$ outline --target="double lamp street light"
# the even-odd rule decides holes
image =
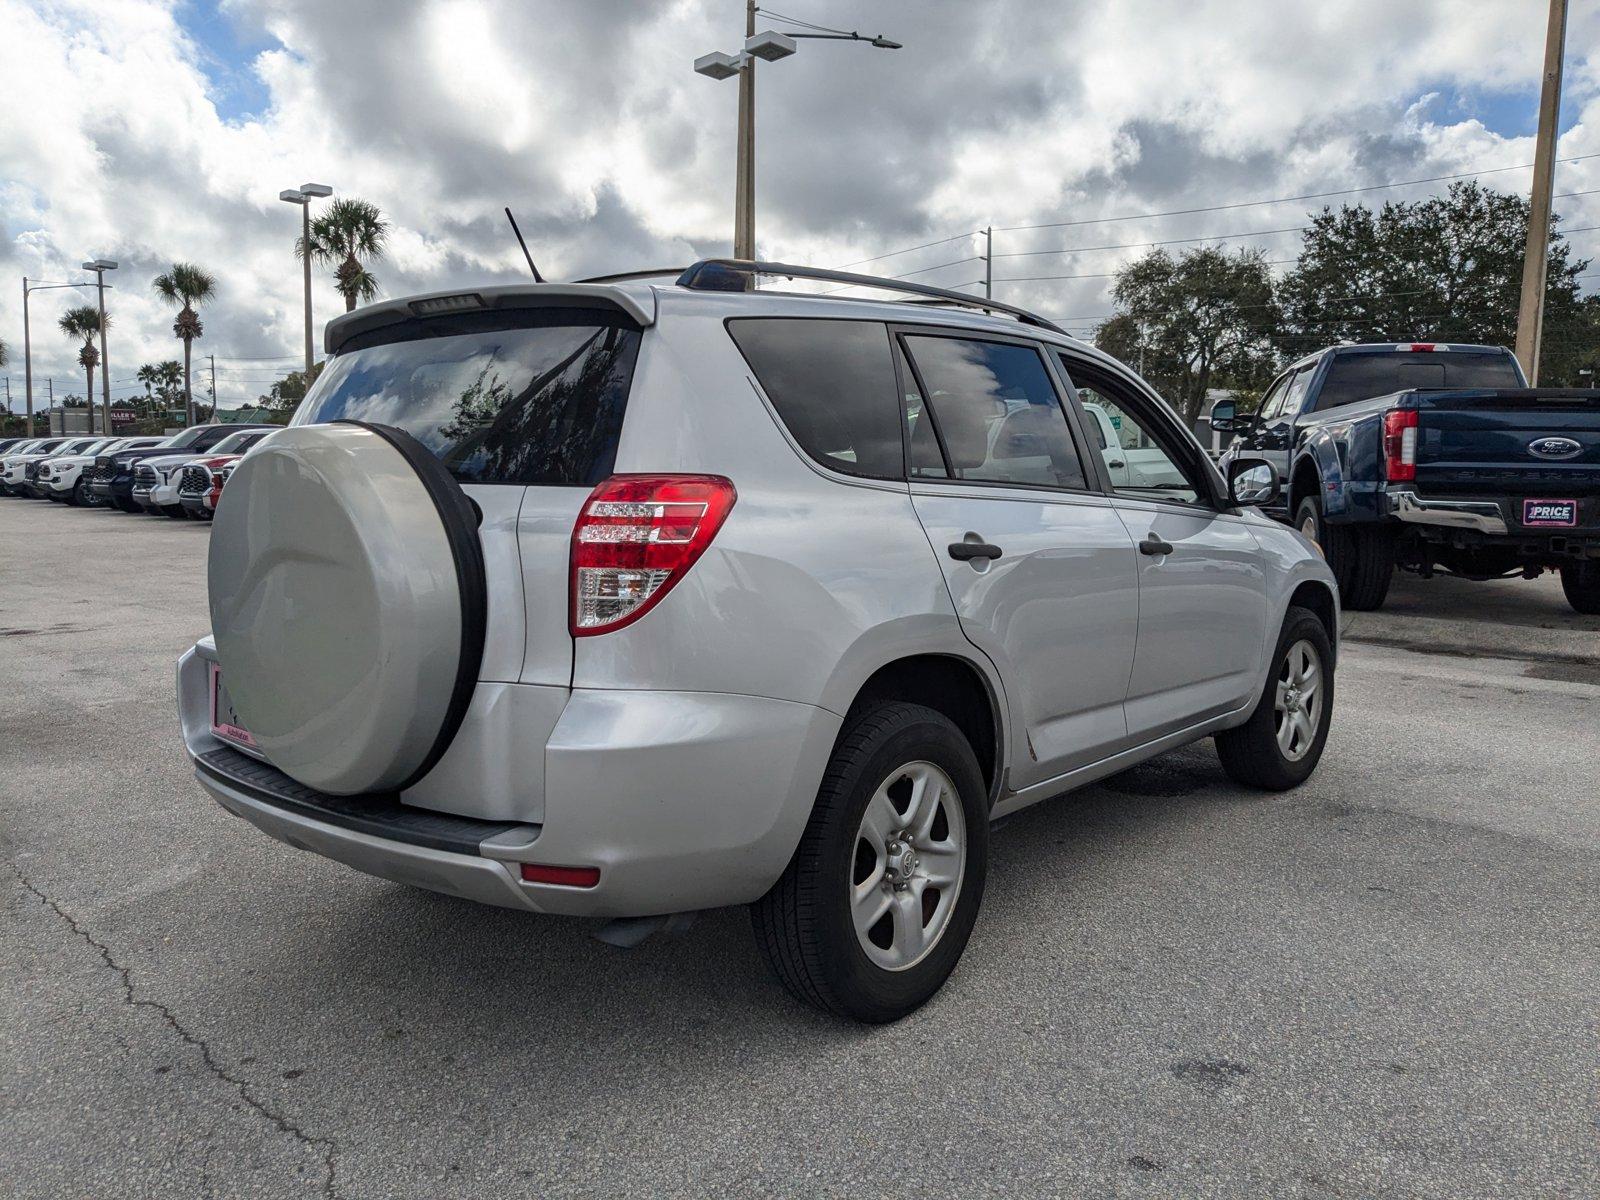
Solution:
[[[23,300],[25,371],[26,433],[31,437],[34,433],[34,408],[32,391],[30,297],[33,291],[95,286],[98,292],[100,355],[102,371],[103,411],[102,432],[110,435],[109,376],[106,336],[106,321],[104,271],[117,269],[117,262],[102,258],[83,263],[82,269],[95,272],[96,282],[92,285],[86,281],[63,283],[38,282],[23,278]],[[94,433],[93,407],[86,407],[86,433]],[[62,417],[62,432],[66,433],[65,408]]]
[[[755,121],[754,96],[756,59],[774,62],[797,53],[796,39],[858,41],[879,49],[900,49],[902,45],[880,35],[868,37],[855,32],[831,30],[778,32],[771,30],[756,33],[756,14],[761,11],[754,0],[746,0],[746,36],[741,54],[711,53],[694,60],[694,71],[715,80],[739,77],[739,101],[734,247],[734,258],[746,260],[755,260],[755,180],[754,157]]]

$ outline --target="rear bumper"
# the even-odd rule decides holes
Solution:
[[[1579,500],[1578,526],[1523,526],[1517,518],[1524,509],[1520,498],[1424,497],[1406,488],[1386,492],[1383,511],[1389,516],[1415,528],[1426,541],[1468,549],[1485,548],[1510,553],[1525,563],[1553,566],[1575,560],[1600,558],[1600,500],[1591,497]]]
[[[438,767],[404,796],[330,797],[311,792],[270,767],[233,750],[210,734],[209,663],[215,652],[207,640],[183,656],[178,665],[179,706],[185,741],[200,784],[227,809],[279,840],[388,879],[498,905],[577,916],[622,917],[678,912],[748,902],[764,894],[784,870],[800,838],[840,724],[831,711],[786,701],[729,694],[544,688],[481,683],[461,732]],[[505,805],[494,803],[496,779],[531,747],[538,760],[512,776],[542,775],[539,797],[523,796],[520,811],[501,811],[488,820],[476,814]],[[522,863],[600,868],[600,882],[590,889],[522,882]]]
[[[1397,489],[1385,493],[1387,514],[1405,523],[1471,530],[1491,536],[1508,534],[1508,526],[1498,502],[1483,500],[1425,499],[1413,490]]]

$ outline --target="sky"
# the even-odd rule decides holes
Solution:
[[[71,282],[86,258],[114,258],[109,348],[114,397],[142,390],[132,377],[139,364],[182,354],[151,280],[175,260],[197,262],[219,279],[195,355],[215,355],[221,405],[247,404],[300,359],[303,284],[293,249],[300,216],[277,192],[313,181],[376,203],[394,224],[388,256],[371,267],[386,296],[521,279],[527,270],[500,210],[511,205],[547,278],[676,265],[731,251],[737,84],[694,75],[698,55],[740,48],[744,4],[732,0],[0,0],[0,327],[14,412],[23,409],[21,278]],[[784,16],[902,41],[892,52],[850,42],[804,41],[793,57],[757,68],[757,243],[760,256],[978,288],[984,227],[994,226],[995,296],[1035,307],[1083,334],[1111,312],[1110,274],[1153,243],[1262,247],[1271,262],[1293,257],[1306,216],[1321,204],[1422,198],[1448,185],[1438,181],[1314,201],[1248,202],[1480,171],[1486,185],[1527,192],[1547,15],[1546,0],[1345,0],[1337,5],[1254,0],[781,0]],[[1600,4],[1572,5],[1558,158],[1556,208],[1579,256],[1600,259]],[[32,294],[35,390],[83,391],[75,348],[54,326],[75,290]],[[318,324],[343,310],[328,271],[318,270],[314,298]],[[763,13],[757,29],[793,25]]]

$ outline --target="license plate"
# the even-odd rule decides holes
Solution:
[[[210,669],[211,695],[211,731],[216,737],[252,749],[257,749],[257,743],[250,733],[243,727],[234,711],[222,680],[220,667],[213,662]]]
[[[1574,500],[1542,500],[1528,499],[1523,502],[1522,525],[1526,527],[1575,527],[1578,522],[1578,502]]]

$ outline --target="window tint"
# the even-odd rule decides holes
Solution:
[[[1319,410],[1412,388],[1519,388],[1523,386],[1509,355],[1495,353],[1380,351],[1379,352],[1336,354],[1319,391],[1317,406]]]
[[[1028,347],[955,338],[912,335],[904,339],[926,392],[926,401],[937,424],[950,475],[957,479],[1028,486],[1086,488],[1085,476],[1052,380],[1039,353]]]
[[[1292,378],[1293,372],[1289,372],[1279,378],[1270,386],[1259,407],[1259,417],[1263,420],[1271,419],[1280,411],[1289,380]]]
[[[611,474],[640,338],[638,330],[622,327],[611,313],[562,308],[542,310],[511,310],[408,321],[359,336],[333,357],[294,416],[293,425],[352,419],[398,426],[420,440],[462,482],[593,486]]]
[[[1197,503],[1203,493],[1183,465],[1185,457],[1176,435],[1167,425],[1150,414],[1150,402],[1117,379],[1064,362],[1090,424],[1110,432],[1107,444],[1100,450],[1115,493],[1132,497]]]
[[[1284,398],[1278,414],[1292,418],[1298,415],[1303,405],[1307,391],[1317,368],[1317,364],[1313,363],[1298,371],[1286,390]]]
[[[893,351],[903,385],[905,412],[908,430],[910,469],[913,477],[928,478],[949,478],[931,417],[915,378],[900,346],[896,343]]]
[[[729,321],[728,330],[792,436],[811,458],[832,469],[856,476],[896,480],[904,478],[900,421],[896,403],[897,387],[886,326],[878,322],[816,319],[756,318]]]

